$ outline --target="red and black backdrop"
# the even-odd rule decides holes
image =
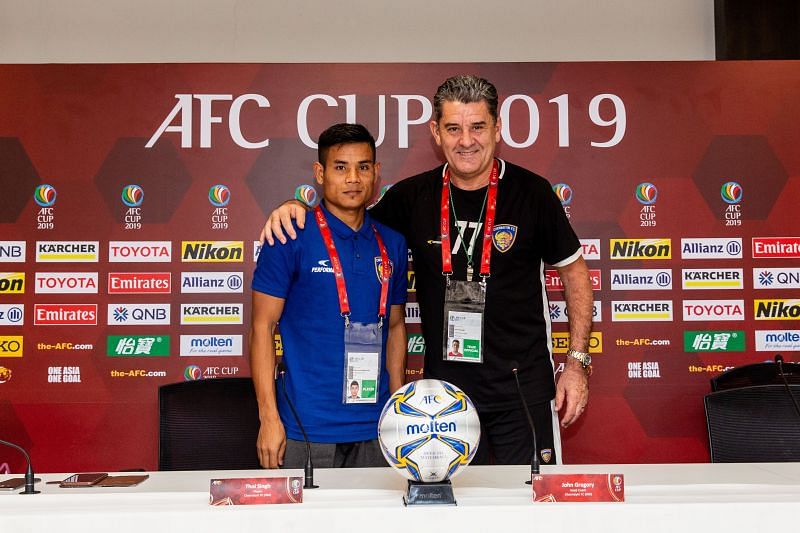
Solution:
[[[800,226],[797,215],[800,186],[800,66],[797,62],[643,63],[423,64],[289,64],[0,65],[0,437],[28,447],[40,471],[114,470],[134,467],[157,468],[157,387],[168,382],[247,374],[248,286],[264,215],[312,178],[313,140],[327,125],[343,121],[361,121],[378,137],[383,186],[438,164],[441,159],[428,130],[433,92],[445,77],[474,72],[495,82],[500,92],[504,133],[499,155],[550,178],[585,246],[596,289],[595,358],[590,407],[579,423],[564,433],[564,460],[579,463],[693,462],[709,460],[701,397],[709,391],[708,379],[728,367],[770,359],[779,351],[792,361],[800,347]],[[557,278],[549,278],[556,363],[563,361],[565,324]],[[413,308],[409,310],[409,379],[419,378],[422,348]],[[11,449],[0,451],[0,469],[22,470],[22,461]]]

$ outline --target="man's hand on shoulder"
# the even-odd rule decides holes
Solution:
[[[294,199],[285,202],[270,213],[264,226],[260,233],[259,240],[273,246],[277,239],[282,245],[287,243],[286,235],[293,240],[297,238],[297,234],[292,223],[293,219],[299,229],[304,229],[306,214],[309,209],[306,205]]]

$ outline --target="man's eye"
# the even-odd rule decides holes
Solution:
[[[338,171],[343,171],[345,169],[344,165],[336,165],[335,164],[334,169]]]

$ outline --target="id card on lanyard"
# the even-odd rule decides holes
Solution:
[[[498,164],[495,159],[490,175],[487,196],[486,213],[483,228],[483,242],[479,283],[470,279],[463,281],[450,279],[453,273],[450,237],[450,179],[449,168],[443,173],[440,226],[442,261],[442,273],[446,279],[444,312],[443,358],[447,361],[483,363],[485,302],[487,281],[491,273],[490,269],[493,228],[495,217],[498,183]],[[471,278],[471,268],[468,268],[468,278]]]
[[[350,306],[341,261],[323,211],[318,204],[314,212],[334,273],[341,316],[344,318],[344,368],[342,384],[342,402],[346,404],[376,403],[380,391],[381,354],[383,350],[383,323],[387,315],[388,287],[391,270],[387,251],[376,226],[372,226],[381,255],[381,289],[377,323],[359,323],[350,321]]]

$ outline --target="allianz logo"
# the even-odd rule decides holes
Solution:
[[[332,273],[334,272],[333,268],[329,264],[330,260],[319,260],[318,265],[311,268],[311,273]]]

